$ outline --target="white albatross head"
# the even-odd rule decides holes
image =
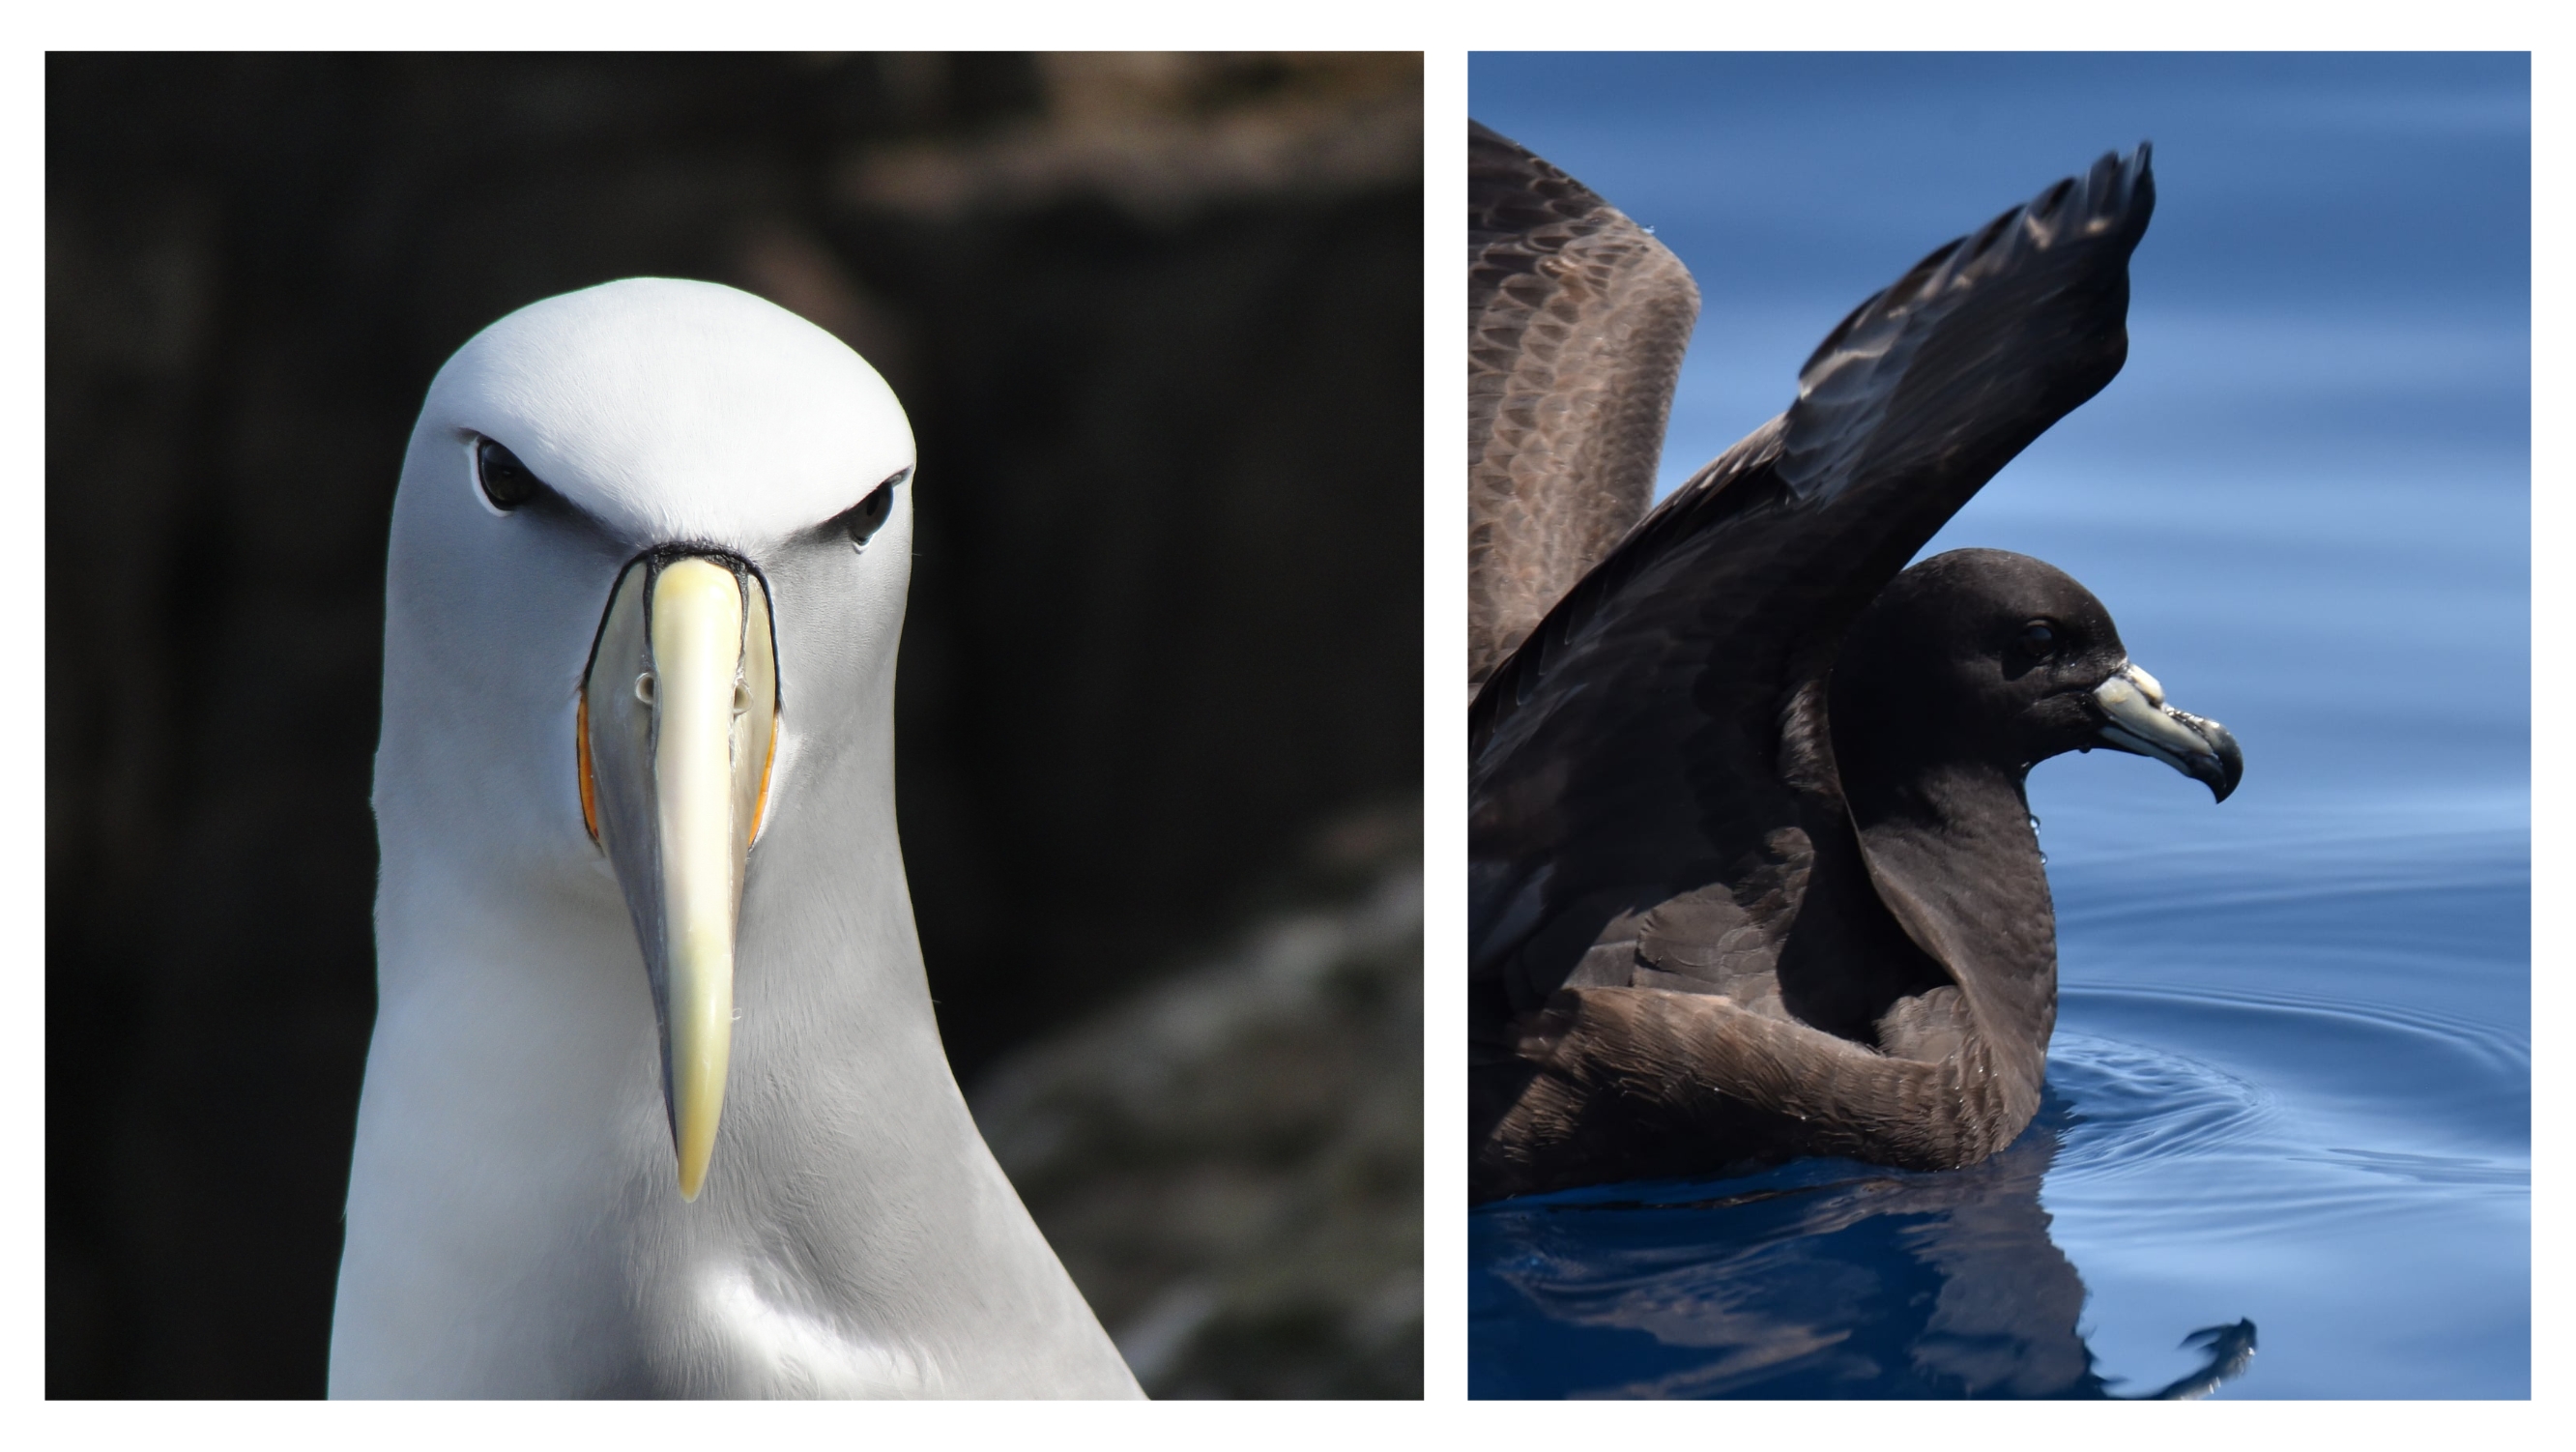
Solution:
[[[398,499],[389,562],[385,756],[437,790],[377,794],[379,817],[473,860],[447,864],[454,875],[501,873],[534,893],[608,869],[627,905],[660,1025],[662,1076],[681,1197],[696,1200],[714,1158],[733,1036],[736,929],[756,840],[793,797],[799,748],[842,741],[856,724],[883,733],[909,570],[914,442],[901,405],[868,363],[822,329],[754,296],[710,283],[636,278],[548,299],[501,318],[466,344],[437,375],[411,442]]]

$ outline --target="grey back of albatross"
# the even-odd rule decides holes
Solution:
[[[2221,726],[2168,706],[2155,679],[2131,662],[2102,603],[2054,566],[1997,550],[1964,550],[1905,564],[2008,460],[2116,376],[2126,357],[2127,265],[2153,210],[2149,150],[2141,144],[1942,247],[1851,313],[1804,364],[1793,405],[1710,463],[1627,532],[1485,676],[1470,707],[1470,1189],[1478,1200],[1614,1180],[1707,1173],[1821,1153],[1921,1169],[1970,1165],[2016,1137],[2036,1111],[2056,1000],[2053,908],[2023,788],[2031,764],[2096,745],[2156,757],[2226,797],[2241,772],[2241,752]]]

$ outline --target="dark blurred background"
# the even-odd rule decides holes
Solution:
[[[917,553],[898,693],[900,822],[942,1033],[990,1139],[1149,1390],[1166,1395],[1420,1394],[1421,101],[1419,56],[959,56],[64,56],[47,62],[48,515],[47,1386],[51,1396],[317,1396],[322,1388],[347,1155],[372,1012],[370,763],[377,730],[384,530],[408,432],[434,369],[481,326],[534,299],[626,275],[705,277],[757,291],[839,333],[889,377],[921,446]]]

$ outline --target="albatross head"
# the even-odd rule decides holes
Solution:
[[[385,743],[376,795],[388,842],[427,842],[448,879],[502,880],[530,898],[596,905],[607,875],[623,900],[659,1026],[662,1080],[681,1197],[696,1200],[714,1157],[733,1038],[736,927],[765,828],[797,807],[799,753],[846,752],[853,736],[884,737],[909,567],[913,440],[901,405],[869,365],[825,331],[749,294],[706,283],[639,278],[546,299],[499,320],[467,343],[437,375],[408,451],[390,549]],[[389,793],[384,773],[399,759],[407,786]]]

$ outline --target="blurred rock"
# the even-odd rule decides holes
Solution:
[[[1111,1009],[1006,1055],[978,1083],[971,1102],[988,1142],[1150,1394],[1160,1397],[1417,1397],[1421,1395],[1422,882],[1418,805],[1346,818],[1321,839],[1331,881],[1307,883],[1210,959]]]
[[[976,213],[1024,212],[1076,199],[1101,199],[1140,219],[1168,226],[1214,207],[1288,193],[1319,197],[1405,183],[1419,174],[1422,141],[1419,56],[1401,53],[1291,56],[1083,53],[1036,58],[1045,110],[980,137],[877,148],[845,162],[837,182],[842,202],[951,221]]]

